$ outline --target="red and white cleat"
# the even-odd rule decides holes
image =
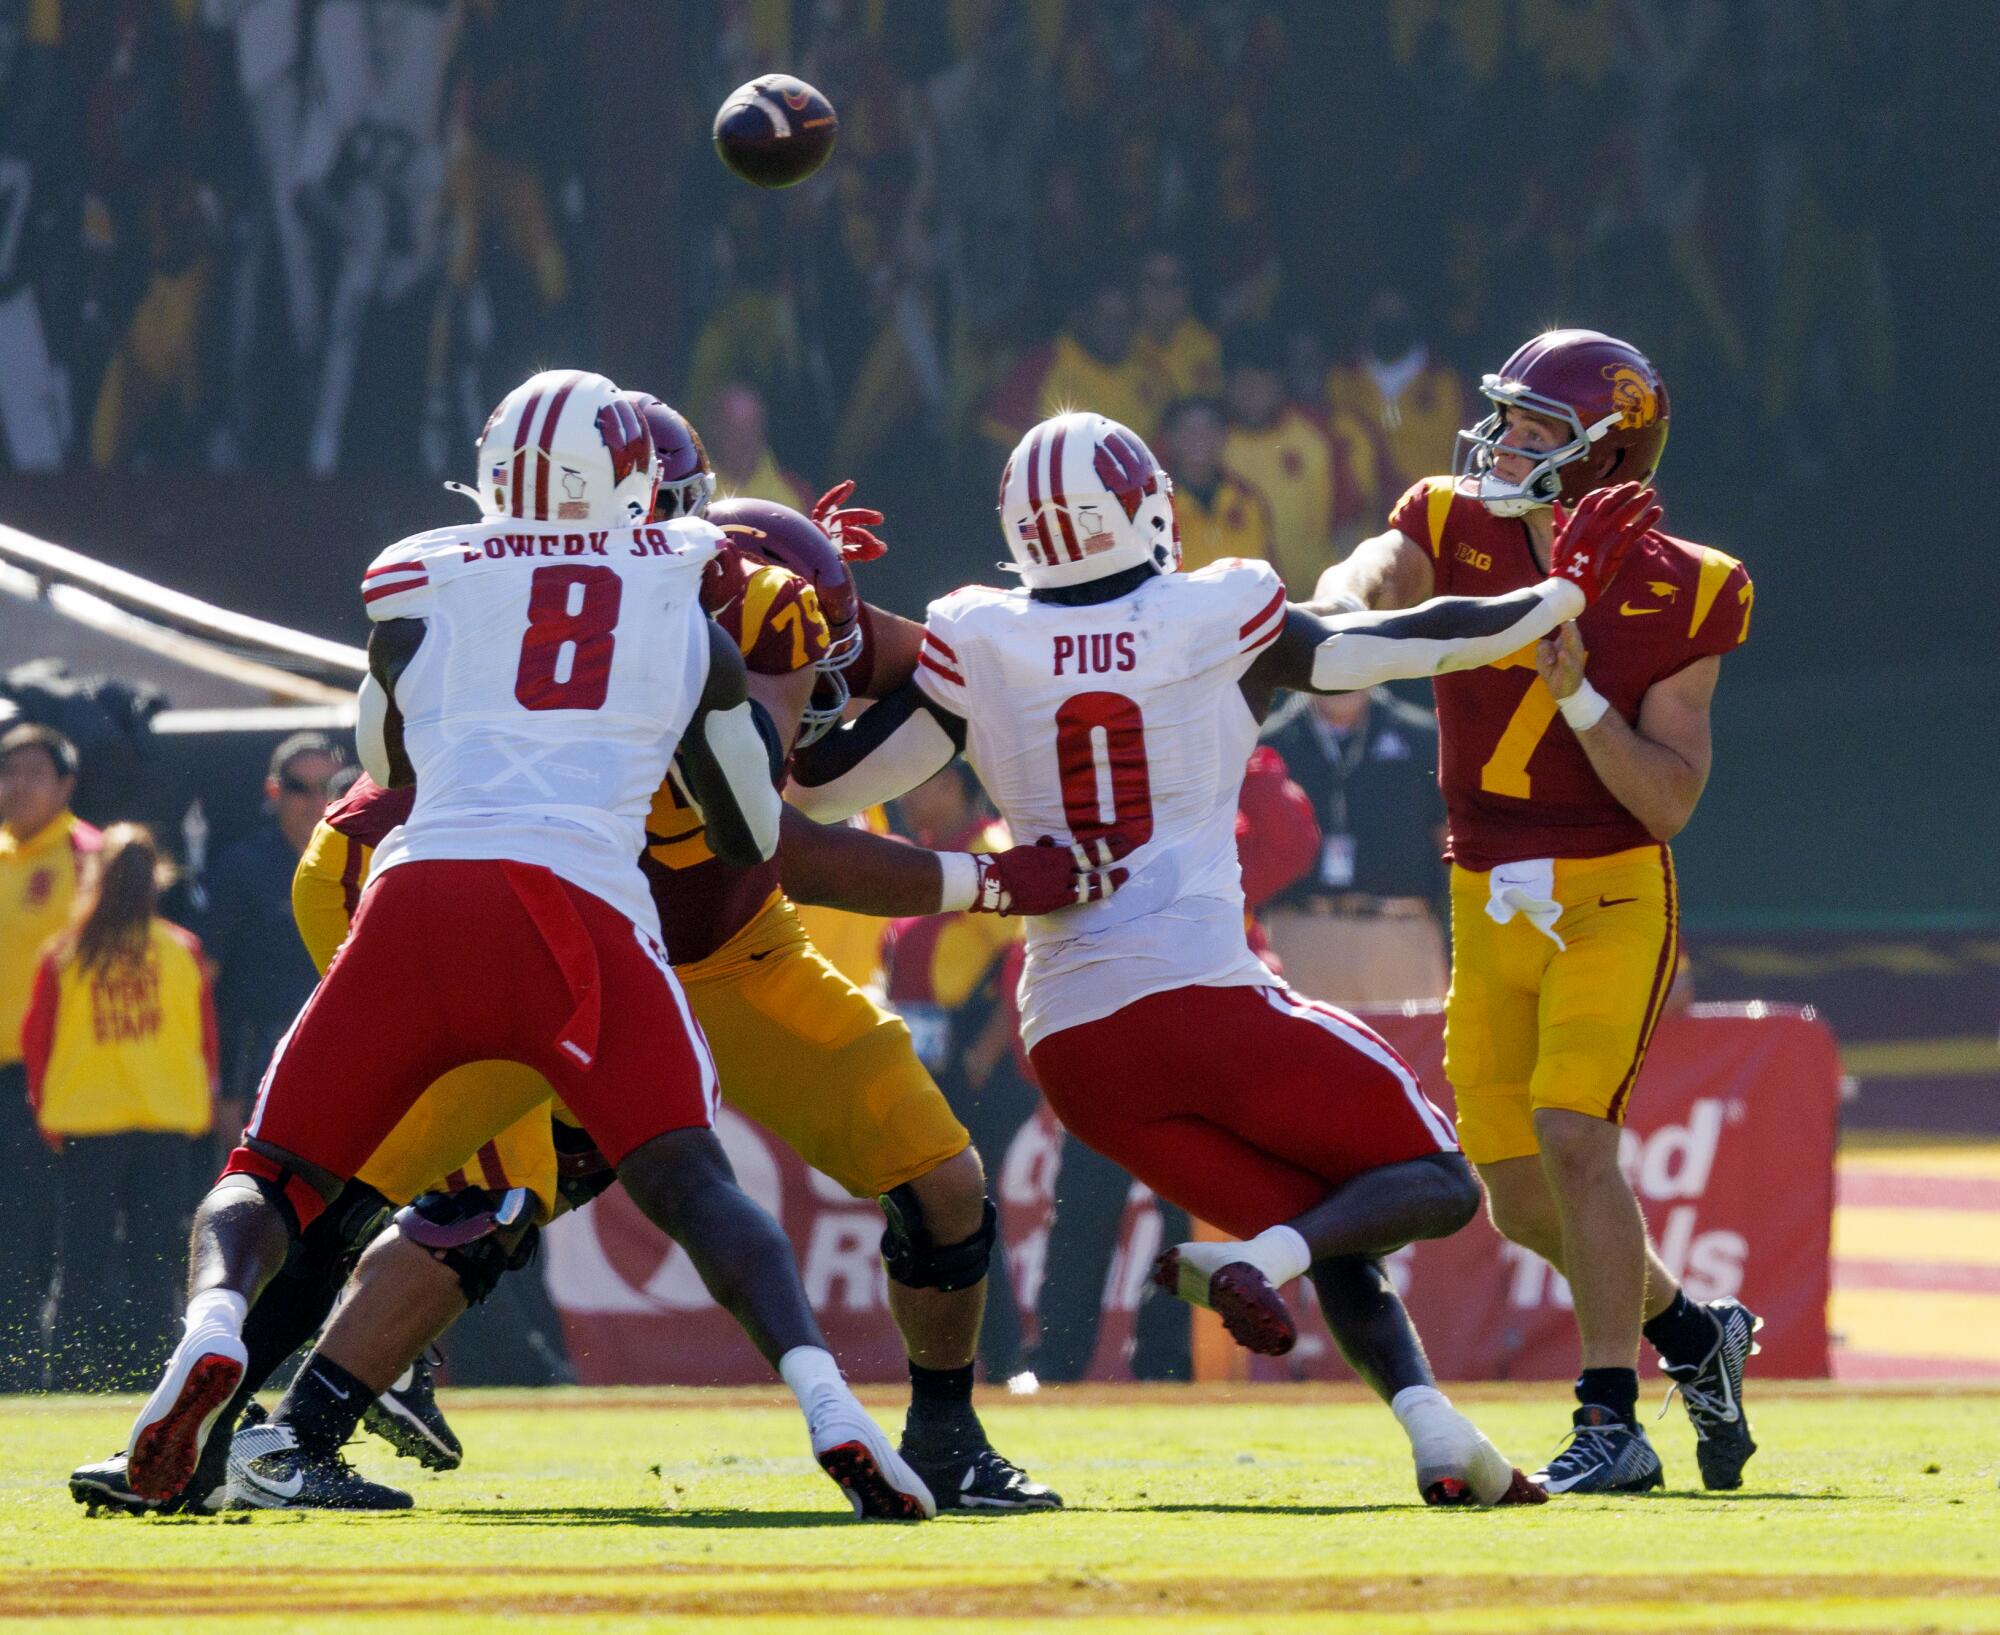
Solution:
[[[133,1491],[144,1499],[164,1502],[178,1495],[193,1477],[212,1427],[243,1379],[248,1353],[239,1337],[222,1328],[209,1326],[184,1336],[171,1357],[164,1378],[139,1413],[128,1442],[127,1479]]]
[[[897,1451],[859,1402],[843,1386],[838,1394],[822,1391],[808,1412],[808,1426],[816,1460],[846,1494],[857,1518],[870,1520],[919,1521],[935,1517],[937,1507],[930,1489]]]
[[[1244,1245],[1236,1242],[1187,1242],[1164,1251],[1153,1266],[1152,1280],[1159,1288],[1190,1303],[1216,1311],[1230,1335],[1246,1349],[1260,1355],[1279,1356],[1292,1351],[1297,1339],[1296,1325],[1288,1305],[1263,1272],[1243,1258]]]

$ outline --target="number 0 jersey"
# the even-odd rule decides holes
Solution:
[[[1505,862],[1547,857],[1591,858],[1656,843],[1648,831],[1605,787],[1536,671],[1531,647],[1487,667],[1434,678],[1440,729],[1440,781],[1449,817],[1450,857],[1463,868],[1483,872]],[[1627,722],[1635,724],[1646,690],[1704,656],[1726,654],[1748,638],[1753,586],[1739,561],[1717,550],[1652,532],[1633,549],[1617,576],[1576,623],[1588,656],[1587,678]],[[1522,521],[1495,517],[1447,477],[1415,483],[1394,508],[1389,524],[1431,555],[1437,596],[1495,596],[1542,580]]]
[[[402,862],[423,859],[499,859],[540,864],[620,910],[643,929],[658,923],[637,863],[649,807],[707,679],[708,636],[698,592],[720,535],[704,521],[678,521],[587,533],[527,532],[519,521],[497,520],[413,536],[382,553],[363,577],[363,598],[372,620],[420,619],[425,638],[395,684],[395,697],[418,793],[408,820],[386,837],[374,860],[373,879]]]
[[[1079,607],[1036,601],[1025,591],[970,586],[930,605],[917,676],[919,688],[969,725],[965,752],[1018,842],[1101,838],[1116,829],[1142,841],[1125,861],[1132,875],[1116,896],[1029,922],[1021,999],[1024,1042],[1109,1015],[1147,994],[1182,986],[1270,985],[1272,976],[1248,949],[1234,830],[1239,791],[1259,730],[1238,683],[1284,625],[1285,589],[1267,563],[1227,559],[1195,573],[1159,576],[1113,601]]]

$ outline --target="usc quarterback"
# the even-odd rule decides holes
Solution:
[[[1620,1125],[1676,965],[1678,907],[1670,840],[1689,821],[1711,768],[1710,707],[1722,656],[1748,638],[1753,586],[1736,558],[1652,529],[1631,551],[1602,596],[1576,621],[1490,667],[1436,677],[1441,783],[1449,815],[1454,947],[1444,1063],[1457,1100],[1460,1144],[1483,1176],[1495,1227],[1563,1272],[1573,1291],[1583,1359],[1571,1440],[1538,1477],[1551,1493],[1641,1491],[1663,1484],[1662,1466],[1635,1417],[1640,1332],[1656,1347],[1694,1425],[1705,1486],[1734,1489],[1755,1446],[1741,1401],[1742,1370],[1759,1320],[1733,1298],[1693,1304],[1658,1257],[1619,1164]],[[1456,474],[1418,481],[1392,510],[1390,526],[1320,578],[1318,610],[1400,608],[1440,595],[1495,595],[1541,578],[1563,513],[1595,489],[1652,479],[1668,436],[1669,396],[1657,370],[1633,345],[1597,332],[1569,329],[1536,336],[1481,383],[1493,412],[1461,438]]]

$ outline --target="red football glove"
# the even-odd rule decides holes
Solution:
[[[1109,839],[1061,847],[1050,837],[1034,845],[1019,845],[999,854],[973,854],[979,870],[978,890],[969,912],[1040,916],[1068,907],[1103,900],[1129,879],[1129,870],[1107,866],[1124,853]]]
[[[883,556],[888,548],[885,542],[870,530],[886,521],[883,512],[867,508],[844,507],[843,503],[853,492],[856,483],[850,478],[829,489],[812,507],[810,518],[821,529],[849,563],[869,562]]]
[[[1631,548],[1663,518],[1654,490],[1637,483],[1627,483],[1587,493],[1560,523],[1552,546],[1550,574],[1576,583],[1592,603],[1617,574]]]

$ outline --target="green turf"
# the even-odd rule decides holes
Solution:
[[[470,1454],[465,1471],[433,1477],[371,1443],[353,1450],[364,1471],[413,1488],[419,1509],[383,1518],[260,1514],[233,1520],[86,1520],[64,1489],[66,1470],[121,1443],[132,1405],[123,1399],[0,1399],[0,1621],[54,1618],[67,1630],[283,1628],[346,1633],[567,1624],[592,1630],[946,1629],[1317,1630],[1455,1635],[1476,1631],[2000,1630],[2000,1395],[1767,1389],[1755,1403],[1761,1451],[1740,1495],[1701,1493],[1688,1428],[1678,1408],[1656,1429],[1671,1489],[1642,1499],[1563,1500],[1534,1511],[1429,1512],[1416,1502],[1405,1443],[1386,1411],[1351,1394],[1288,1388],[1213,1390],[1069,1391],[985,1405],[996,1442],[1068,1496],[1063,1515],[949,1519],[921,1527],[858,1526],[808,1460],[789,1399],[699,1393],[446,1393]],[[1523,1464],[1549,1449],[1564,1417],[1559,1389],[1468,1389],[1459,1398]]]

